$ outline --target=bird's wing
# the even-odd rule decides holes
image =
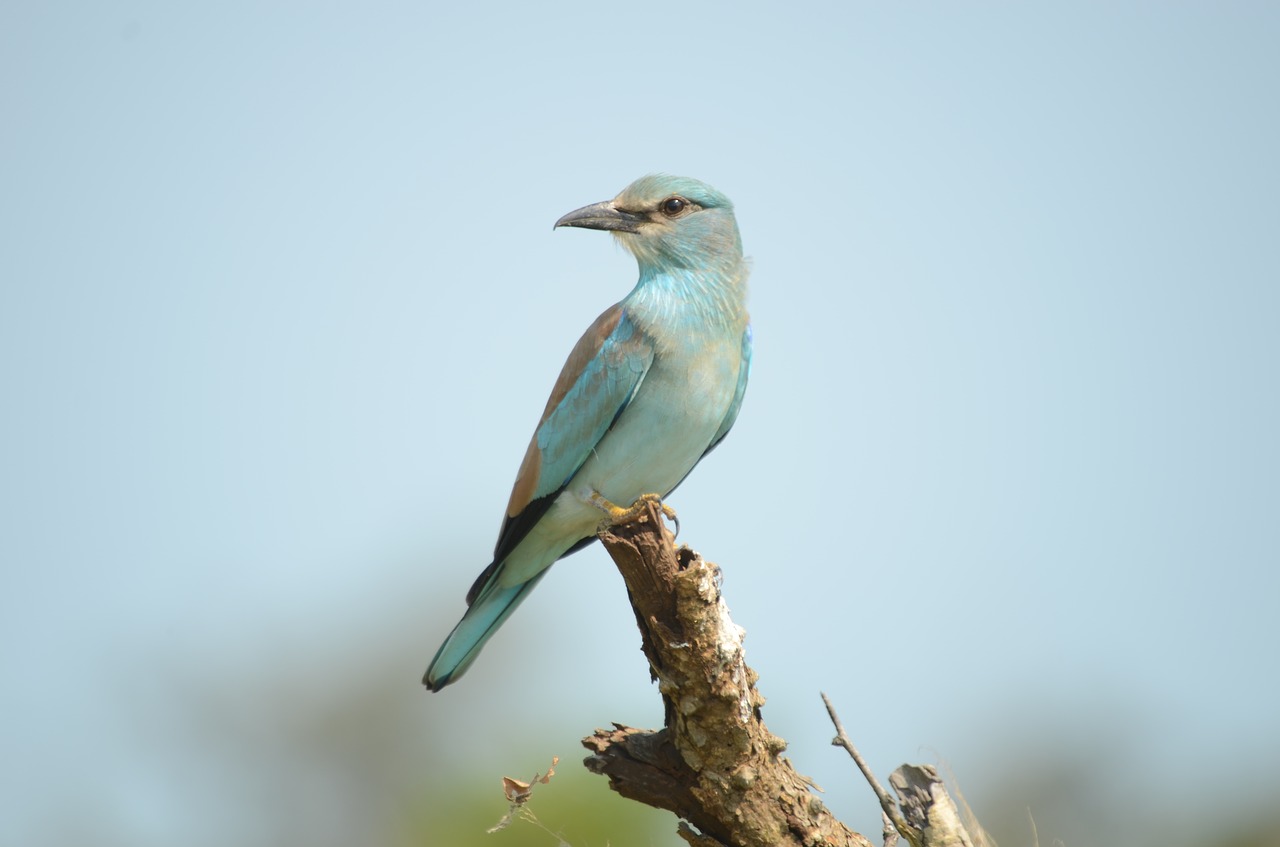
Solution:
[[[654,358],[653,341],[627,317],[620,303],[602,313],[573,348],[556,382],[518,473],[495,549],[493,564],[480,575],[467,598],[471,603],[500,564],[539,521],[630,402]]]

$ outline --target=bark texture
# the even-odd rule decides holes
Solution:
[[[869,846],[870,841],[837,821],[782,754],[787,744],[769,732],[760,715],[764,699],[755,687],[758,676],[744,661],[743,630],[732,622],[720,591],[720,570],[687,547],[676,548],[655,500],[638,502],[638,515],[603,532],[600,537],[626,582],[650,667],[664,702],[665,728],[642,730],[616,724],[582,740],[591,753],[584,762],[591,771],[608,776],[612,788],[624,796],[674,813],[681,819],[679,834],[696,847]]]

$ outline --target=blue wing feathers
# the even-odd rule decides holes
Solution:
[[[547,571],[520,585],[499,588],[495,578],[506,558],[540,520],[631,401],[653,359],[653,344],[624,314],[593,356],[588,360],[558,404],[546,414],[534,438],[541,455],[539,479],[533,498],[515,515],[505,519],[495,549],[494,560],[475,581],[467,595],[468,611],[436,654],[423,681],[431,690],[438,690],[466,670],[484,644]],[[591,536],[578,540],[564,555],[578,551],[595,539]]]
[[[499,565],[536,525],[604,436],[613,426],[635,395],[654,357],[652,341],[628,319],[624,311],[613,330],[601,343],[598,352],[588,361],[561,400],[545,417],[535,436],[541,459],[539,481],[532,500],[517,514],[505,519],[495,546],[494,561],[473,587],[469,596],[474,598]],[[577,543],[570,553],[585,546],[586,541]]]

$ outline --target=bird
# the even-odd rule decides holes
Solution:
[[[433,657],[422,682],[433,693],[457,680],[471,665],[485,644],[558,560],[591,544],[600,528],[627,516],[634,502],[646,495],[665,499],[725,437],[738,418],[750,372],[753,339],[746,304],[748,271],[732,203],[725,195],[697,179],[655,173],[635,180],[613,199],[588,205],[564,215],[553,226],[608,231],[637,261],[639,278],[625,298],[600,314],[574,346],[552,390],[517,473],[491,561],[467,593],[467,610]]]

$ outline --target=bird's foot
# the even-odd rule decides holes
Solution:
[[[679,534],[679,520],[675,510],[664,502],[659,494],[653,493],[642,494],[630,507],[621,507],[609,501],[598,492],[592,491],[588,499],[591,504],[603,512],[605,516],[598,529],[602,531],[616,524],[635,518],[645,511],[646,504],[653,503],[660,509],[663,515],[675,525],[675,535]]]

